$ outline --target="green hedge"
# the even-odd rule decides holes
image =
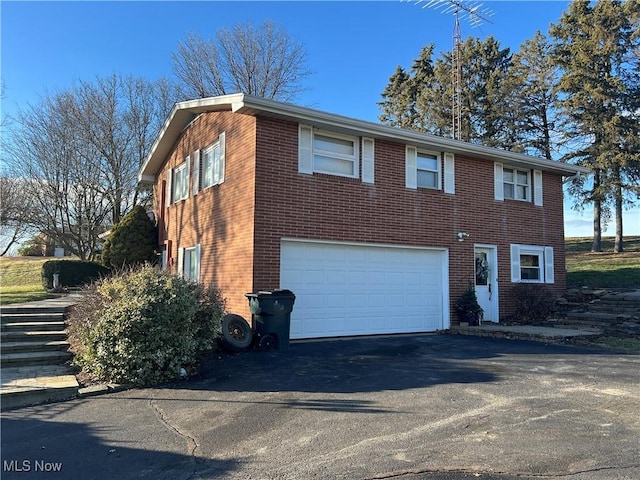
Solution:
[[[51,260],[44,263],[42,267],[42,278],[43,286],[47,289],[53,289],[53,274],[59,274],[60,287],[81,287],[109,274],[110,269],[100,264],[93,262],[74,260]]]

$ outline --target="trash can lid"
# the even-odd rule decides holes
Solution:
[[[291,291],[287,289],[273,289],[271,290],[262,290],[257,292],[247,293],[244,295],[249,298],[253,298],[261,296],[291,296],[295,297],[295,294]]]

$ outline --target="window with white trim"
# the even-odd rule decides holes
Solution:
[[[220,143],[218,140],[217,142],[205,149],[202,155],[202,187],[203,189],[220,183],[222,177],[221,170],[222,172]]]
[[[200,272],[200,263],[201,247],[199,243],[193,247],[185,248],[180,248],[178,252],[178,273],[184,278],[192,282],[199,282]]]
[[[225,139],[226,135],[223,131],[219,136],[216,142],[204,149],[200,154],[200,163],[199,167],[201,171],[200,180],[200,187],[204,189],[214,185],[218,185],[224,183],[225,173]]]
[[[313,171],[315,172],[357,178],[359,174],[358,168],[359,146],[358,138],[331,132],[313,130],[312,152],[313,158]]]
[[[530,171],[507,167],[503,167],[503,193],[505,199],[510,199],[526,201],[531,201],[531,176]]]
[[[173,169],[172,174],[172,191],[171,193],[172,203],[188,198],[189,188],[189,165],[190,161],[188,156],[183,163]]]
[[[523,245],[511,244],[511,277],[512,282],[517,283],[521,282],[526,283],[554,283],[554,268],[553,247],[543,246]]]
[[[405,145],[405,186],[410,189],[427,188],[431,189],[442,190],[446,193],[451,194],[455,194],[455,156],[451,153],[443,153],[424,150],[419,150],[416,146],[410,145]],[[444,155],[444,163],[442,160]]]
[[[416,163],[417,175],[417,187],[422,188],[428,188],[439,189],[441,184],[440,180],[441,170],[440,154],[436,153],[422,151],[418,150],[417,153]]]

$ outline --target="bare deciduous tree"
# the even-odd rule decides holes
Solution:
[[[140,202],[141,193],[137,185],[137,173],[174,99],[169,100],[172,89],[166,80],[154,83],[141,79],[113,75],[93,82],[79,82],[74,88],[45,97],[41,103],[20,112],[9,148],[13,176],[25,179],[24,184],[34,203],[31,225],[52,239],[60,246],[84,259],[94,259],[98,245],[98,236],[117,222],[135,204]]]
[[[16,244],[20,242],[31,232],[30,223],[32,215],[32,200],[25,185],[24,179],[1,176],[0,179],[0,223],[2,230],[0,237],[0,256],[4,256],[8,254]]]
[[[179,43],[177,51],[172,55],[174,74],[181,80],[186,96],[197,98],[240,92],[265,98],[291,102],[303,90],[302,81],[311,74],[306,65],[307,57],[304,47],[296,41],[282,28],[271,22],[267,21],[257,27],[252,24],[235,25],[232,29],[222,29],[217,32],[215,40],[205,40],[194,34],[188,35],[185,41]]]

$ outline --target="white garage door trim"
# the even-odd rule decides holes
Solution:
[[[291,318],[291,339],[398,333],[429,332],[449,328],[448,249],[440,248],[283,238],[281,242],[280,287],[291,290],[297,295]]]

